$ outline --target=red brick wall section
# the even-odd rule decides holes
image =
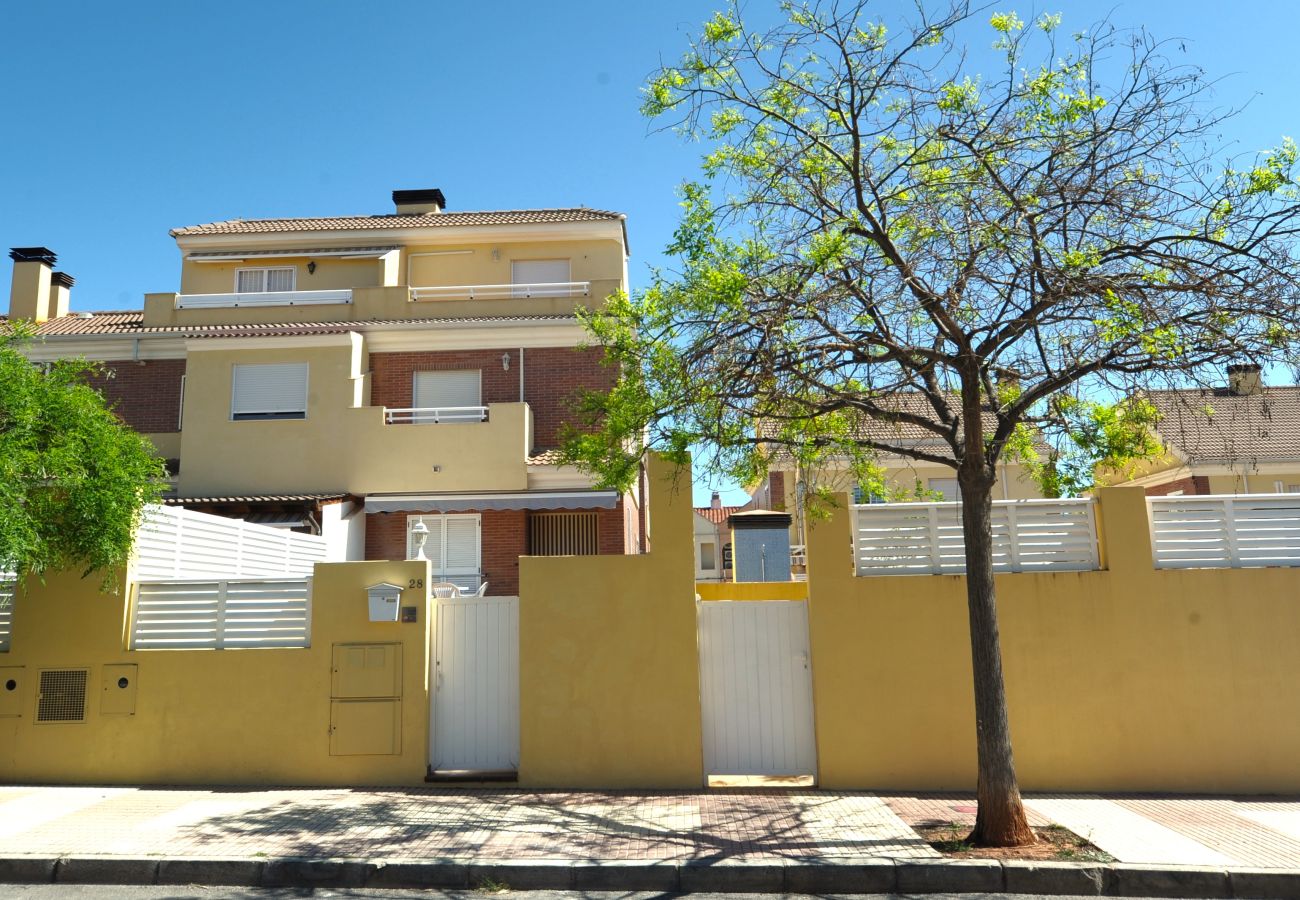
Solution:
[[[491,510],[481,512],[481,565],[489,596],[516,596],[519,589],[519,557],[527,554],[527,510]],[[366,524],[366,560],[396,560],[406,558],[406,513],[386,514],[368,514]],[[601,555],[616,555],[624,553],[624,514],[621,499],[617,508],[598,510],[598,546]]]
[[[478,369],[482,374],[482,404],[519,402],[518,350],[486,350],[419,352],[373,353],[369,357],[371,372],[371,405],[392,408],[410,408],[413,404],[414,373],[420,371],[436,371]],[[510,370],[502,369],[502,356],[508,352],[510,358]]]
[[[148,360],[142,365],[133,361],[111,361],[103,364],[104,375],[88,378],[88,383],[103,394],[111,408],[131,427],[141,433],[178,433],[181,407],[181,385],[186,366],[184,359],[173,360]]]
[[[775,511],[784,511],[786,506],[785,501],[785,479],[784,472],[780,471],[771,471],[769,477],[769,493],[771,509]]]
[[[1209,485],[1208,476],[1192,476],[1164,484],[1147,487],[1145,492],[1147,496],[1165,496],[1181,490],[1185,495],[1205,495],[1211,493]]]
[[[477,369],[482,372],[482,402],[486,404],[519,401],[519,348],[489,350],[376,353],[370,355],[372,405],[407,409],[413,405],[413,375],[419,371]],[[534,418],[534,446],[539,449],[557,447],[561,423],[575,420],[571,404],[581,389],[609,390],[616,380],[614,369],[602,365],[603,351],[596,349],[562,348],[532,348],[524,350],[525,400],[530,404]],[[510,356],[510,370],[503,370],[501,362],[504,353]]]
[[[558,447],[560,427],[564,422],[577,423],[573,405],[582,390],[609,391],[617,380],[616,369],[603,364],[603,350],[599,348],[538,348],[524,350],[526,381],[525,397],[534,415],[534,443],[537,448]]]

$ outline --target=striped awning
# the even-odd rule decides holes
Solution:
[[[186,259],[193,262],[232,262],[250,258],[272,259],[276,258],[307,257],[378,258],[398,248],[395,244],[387,246],[375,246],[332,248],[300,248],[269,250],[256,250],[196,251],[188,254]]]
[[[365,501],[366,513],[425,513],[531,509],[535,510],[615,508],[620,497],[616,491],[531,491],[527,492],[509,492],[442,494],[401,494],[369,495]]]

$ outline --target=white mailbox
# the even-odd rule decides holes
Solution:
[[[388,583],[380,583],[367,588],[370,621],[399,621],[401,595],[403,588],[399,585]]]

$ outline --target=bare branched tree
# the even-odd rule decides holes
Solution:
[[[679,64],[657,72],[646,89],[645,113],[704,143],[703,180],[684,187],[684,215],[671,250],[681,263],[638,296],[614,298],[588,322],[622,373],[612,394],[587,399],[600,431],[570,438],[568,454],[612,483],[627,483],[647,446],[677,454],[704,445],[704,464],[746,481],[757,479],[777,451],[809,466],[832,459],[866,474],[876,453],[953,467],[960,484],[976,705],[979,813],[972,840],[984,845],[1031,842],[1015,775],[1000,658],[990,530],[991,505],[1000,459],[1023,458],[1056,490],[1077,489],[1092,467],[1065,466],[1055,454],[1033,457],[1045,437],[1083,432],[1091,458],[1112,464],[1149,449],[1150,407],[1134,399],[1149,384],[1190,385],[1217,377],[1226,361],[1273,363],[1295,349],[1300,309],[1296,237],[1300,214],[1291,141],[1239,163],[1225,154],[1218,137],[1234,114],[1215,107],[1202,71],[1172,62],[1150,35],[1102,23],[1065,35],[1058,16],[1024,24],[1016,15],[918,3],[910,21],[883,21],[870,1],[785,6],[783,23],[760,34],[749,30],[736,7],[708,21]],[[974,56],[988,57],[991,71],[976,72]]]

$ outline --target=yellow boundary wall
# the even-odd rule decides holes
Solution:
[[[648,472],[651,553],[636,556],[530,557],[520,559],[520,627],[521,785],[574,788],[699,788],[704,784],[694,573],[693,526],[689,471],[673,472],[670,466],[652,458]]]
[[[1239,792],[1295,792],[1300,783],[1300,569],[1154,570],[1144,494],[1140,487],[1113,487],[1097,492],[1107,570],[1076,573],[1021,573],[996,576],[1004,667],[1014,751],[1022,786],[1029,789]],[[973,696],[964,579],[959,576],[854,576],[847,497],[832,517],[816,524],[809,535],[810,627],[820,784],[826,788],[970,789],[975,783]]]
[[[397,561],[317,565],[313,581],[312,646],[306,649],[126,650],[127,596],[101,594],[98,580],[60,574],[21,593],[15,604],[11,652],[0,655],[0,691],[14,678],[21,715],[0,717],[0,781],[121,783],[394,785],[423,783],[428,755],[427,651],[430,623],[425,588],[404,591],[402,603],[419,607],[417,623],[370,623],[365,588],[379,582],[428,584],[428,562]],[[399,754],[330,756],[332,649],[334,643],[400,643],[402,660]],[[86,721],[68,723],[35,723],[39,670],[48,668],[88,668]],[[135,664],[137,691],[134,715],[105,715],[100,712],[104,665]]]

